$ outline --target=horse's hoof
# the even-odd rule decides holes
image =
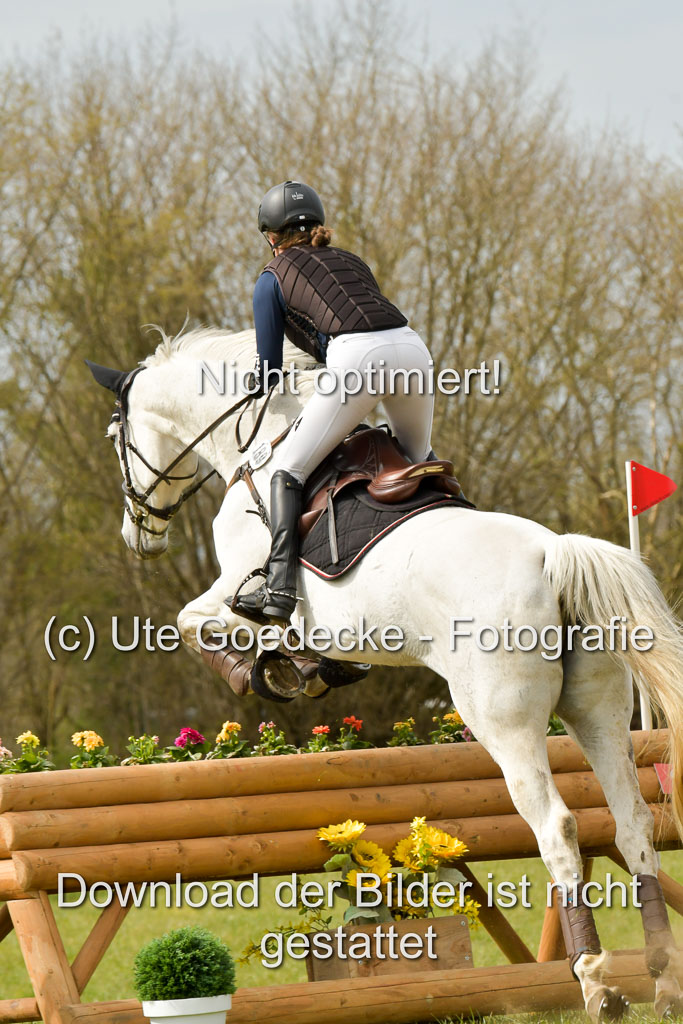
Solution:
[[[595,1024],[606,1021],[620,1021],[629,1011],[630,1003],[623,995],[608,988],[600,988],[591,997],[586,1007],[587,1012]]]
[[[655,1014],[659,1019],[672,1020],[683,1016],[683,994],[678,994],[663,993],[655,999],[654,1006]]]

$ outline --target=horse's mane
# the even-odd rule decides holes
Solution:
[[[159,325],[148,325],[162,337],[154,352],[141,361],[143,367],[159,367],[171,361],[182,358],[224,360],[233,361],[237,367],[254,367],[256,355],[256,339],[254,329],[237,332],[230,332],[214,327],[198,327],[185,332],[184,326],[175,337],[169,337]],[[299,371],[296,382],[297,389],[305,399],[312,393],[314,385],[314,364],[309,356],[286,340],[283,349],[283,367],[296,366]]]
[[[161,366],[167,361],[176,358],[191,355],[193,359],[201,358],[210,359],[227,359],[234,360],[236,365],[245,364],[251,366],[255,360],[256,348],[255,331],[251,329],[240,332],[230,332],[214,327],[198,327],[185,332],[184,327],[175,337],[169,337],[162,328],[156,325],[148,325],[161,335],[161,340],[153,353],[146,357],[140,364],[145,367]],[[302,370],[313,368],[311,358],[290,343],[285,341],[283,360],[286,366],[292,363]]]

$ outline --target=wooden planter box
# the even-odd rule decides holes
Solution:
[[[473,967],[469,926],[466,918],[458,915],[446,917],[396,921],[378,926],[385,930],[392,928],[398,937],[411,933],[424,936],[431,924],[435,930],[434,950],[438,959],[432,959],[427,956],[426,943],[424,953],[418,958],[398,957],[398,959],[383,959],[372,956],[366,959],[339,959],[335,952],[328,960],[310,956],[306,960],[308,981],[327,981],[348,978],[362,978],[380,975],[399,975],[417,971],[434,971],[458,968],[468,968]],[[348,934],[364,933],[374,934],[378,924],[357,926],[349,925],[343,929]]]

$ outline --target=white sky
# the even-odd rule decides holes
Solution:
[[[457,59],[472,58],[494,31],[503,36],[521,27],[529,32],[537,48],[540,85],[548,87],[564,81],[573,122],[601,129],[607,125],[624,130],[633,142],[643,144],[652,158],[664,154],[683,164],[683,61],[683,3],[679,0],[402,0],[388,0],[399,16],[424,27],[424,34],[435,54],[450,53]],[[280,26],[294,32],[310,9],[325,17],[333,17],[338,0],[256,0],[22,0],[0,0],[0,57],[18,52],[27,57],[39,50],[48,34],[59,29],[66,47],[77,45],[85,31],[131,38],[144,26],[167,26],[173,16],[187,40],[221,54],[240,55],[257,52],[259,25],[272,37]]]

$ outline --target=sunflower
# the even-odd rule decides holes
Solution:
[[[392,874],[392,867],[390,858],[381,851],[373,860],[368,863],[366,871],[376,874],[379,877],[382,884],[386,883]]]
[[[432,855],[439,860],[450,860],[459,858],[467,851],[467,847],[458,839],[439,829],[427,826],[424,831],[426,840],[429,844]]]
[[[349,819],[342,823],[318,829],[317,836],[320,840],[328,843],[333,849],[342,851],[349,850],[362,834],[366,827],[365,823]]]
[[[361,876],[366,876],[371,873],[377,875],[376,871],[371,871],[369,868],[361,872],[354,868],[348,872],[345,881],[349,887],[354,888],[373,888],[378,884],[374,878],[365,877],[361,878]]]
[[[415,841],[411,835],[399,841],[393,852],[393,856],[396,861],[401,864],[411,873],[418,873],[425,869],[423,859],[418,856],[417,847]]]
[[[413,843],[412,838],[408,836],[398,842],[393,851],[393,858],[399,863],[405,865],[412,854],[413,850]]]
[[[370,864],[378,858],[384,856],[384,852],[380,846],[373,842],[365,840],[359,840],[352,847],[351,854],[354,859],[361,867],[369,869]]]

